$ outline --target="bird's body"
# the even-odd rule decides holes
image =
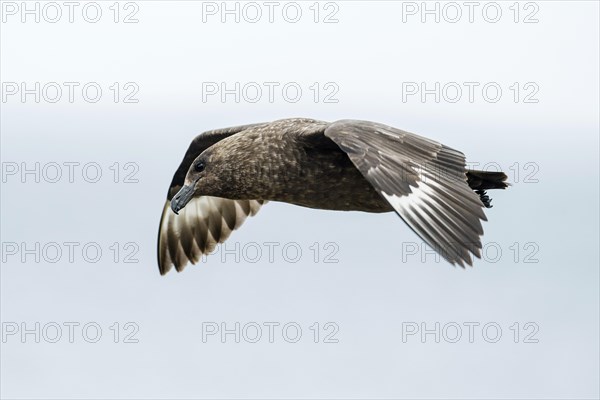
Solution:
[[[240,225],[245,217],[254,214],[265,201],[278,201],[317,209],[372,212],[376,213],[396,211],[410,227],[452,263],[472,262],[468,252],[479,256],[481,228],[480,220],[486,218],[481,208],[490,204],[484,189],[505,188],[505,174],[466,170],[464,156],[459,152],[429,139],[380,124],[363,121],[346,120],[330,123],[308,119],[295,118],[208,132],[194,139],[173,179],[164,210],[159,235],[159,264],[161,273],[165,273],[173,263],[179,271],[189,261],[194,262],[203,254],[210,251]]]
[[[258,199],[284,202],[311,208],[332,210],[378,212],[393,211],[393,209],[364,178],[345,153],[331,140],[321,133],[328,124],[308,119],[288,119],[274,122],[265,127],[255,127],[222,140],[209,151],[213,163],[217,159],[227,165],[226,171],[220,171],[218,180],[225,185],[219,185],[216,193],[205,193],[237,200]]]

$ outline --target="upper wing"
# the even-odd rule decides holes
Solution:
[[[323,133],[335,142],[348,156],[362,174],[390,204],[404,221],[426,242],[452,264],[464,266],[463,262],[472,265],[471,253],[480,258],[482,228],[480,220],[487,220],[483,211],[483,205],[478,197],[470,188],[467,183],[464,154],[427,138],[381,124],[364,121],[344,120],[333,123]]]
[[[197,136],[191,143],[180,165],[174,174],[163,209],[159,229],[157,245],[159,270],[162,276],[169,271],[174,264],[177,271],[181,271],[189,262],[196,263],[203,254],[212,252],[218,243],[222,243],[230,236],[231,232],[239,227],[247,217],[255,214],[264,202],[260,200],[234,200],[205,196],[194,198],[177,215],[170,209],[170,201],[183,186],[185,177],[193,161],[205,150],[222,139],[243,131],[264,124],[253,124],[205,132]]]

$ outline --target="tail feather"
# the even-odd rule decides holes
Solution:
[[[508,186],[506,173],[500,172],[491,172],[485,171],[471,170],[467,172],[467,181],[470,187],[479,195],[482,202],[486,208],[492,208],[491,199],[487,194],[486,190],[491,189],[504,189]]]

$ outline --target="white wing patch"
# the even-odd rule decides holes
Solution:
[[[418,180],[418,187],[411,186],[412,192],[407,195],[391,195],[381,191],[381,195],[386,199],[404,221],[430,246],[452,264],[457,264],[464,267],[463,261],[472,266],[471,253],[480,258],[481,241],[479,237],[483,232],[478,217],[466,219],[448,199],[449,195],[440,184],[432,179]],[[479,200],[473,196],[476,201]]]
[[[187,205],[177,215],[171,210],[169,201],[165,202],[160,226],[159,237],[158,255],[160,271],[164,276],[174,265],[177,271],[181,271],[189,263],[195,264],[199,261],[202,255],[212,252],[218,244],[227,240],[233,230],[239,228],[247,217],[255,215],[265,202],[257,200],[235,200],[206,196],[192,198]]]

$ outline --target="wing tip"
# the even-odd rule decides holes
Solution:
[[[162,266],[159,263],[159,272],[160,276],[164,276],[168,273],[171,268],[170,267],[166,268]]]

